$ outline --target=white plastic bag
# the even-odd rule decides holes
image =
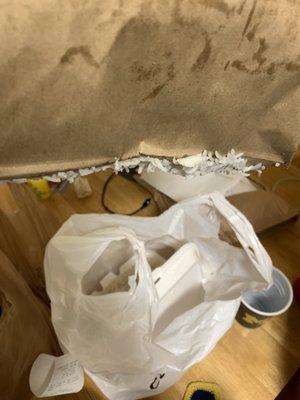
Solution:
[[[73,215],[62,227],[48,244],[45,257],[45,268],[47,292],[51,300],[52,319],[55,330],[63,349],[77,359],[100,388],[111,399],[132,400],[160,393],[176,382],[189,367],[203,358],[231,326],[240,303],[240,296],[245,290],[264,290],[271,282],[272,262],[246,218],[219,193],[201,196],[178,203],[159,216],[150,218],[114,215]],[[109,293],[104,291],[101,282],[111,273],[110,277],[120,274],[120,268],[122,273],[126,270],[129,277],[126,291]],[[238,248],[221,241],[218,237],[221,216],[226,219],[236,234],[242,246]],[[157,253],[161,266],[153,265],[153,253]]]

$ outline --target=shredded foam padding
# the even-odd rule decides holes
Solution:
[[[141,155],[141,156],[124,160],[116,159],[114,162],[99,166],[74,170],[60,172],[50,175],[43,176],[44,179],[53,182],[59,182],[67,180],[71,183],[79,176],[85,176],[93,173],[111,169],[116,173],[124,171],[128,172],[135,167],[138,173],[145,171],[152,172],[157,168],[165,172],[189,177],[202,176],[213,172],[218,174],[231,175],[239,174],[248,177],[251,171],[256,171],[261,172],[264,168],[263,164],[259,163],[255,165],[247,165],[247,159],[243,157],[243,153],[237,153],[233,150],[229,151],[226,155],[221,155],[217,152],[209,152],[205,150],[201,153],[194,155],[181,158],[161,158]],[[14,182],[22,183],[27,181],[27,179],[13,179]]]

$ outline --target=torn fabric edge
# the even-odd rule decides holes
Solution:
[[[108,169],[113,169],[115,173],[126,171],[127,172],[135,168],[139,174],[146,170],[148,172],[152,172],[157,168],[165,172],[188,177],[202,176],[210,173],[214,173],[226,175],[237,175],[249,176],[251,171],[263,172],[264,167],[262,163],[258,163],[254,165],[247,165],[247,159],[243,157],[243,153],[236,153],[233,149],[225,155],[220,155],[216,150],[214,153],[206,150],[199,154],[180,158],[173,158],[155,157],[142,155],[124,160],[117,159],[113,162],[98,166],[94,166],[89,168],[81,168],[77,170],[73,170],[63,171],[49,175],[29,178],[20,178],[9,180],[3,180],[6,182],[11,181],[17,183],[24,183],[29,179],[40,179],[42,178],[51,182],[57,182],[67,181],[71,183],[79,176],[85,176],[97,172],[104,171]]]

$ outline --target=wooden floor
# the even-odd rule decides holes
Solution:
[[[300,365],[300,306],[293,303],[288,312],[281,316],[268,320],[262,327],[252,330],[247,330],[235,322],[232,328],[203,361],[195,366],[177,383],[164,393],[151,398],[158,400],[181,400],[188,383],[192,381],[216,382],[219,386],[222,394],[222,400],[273,400]],[[23,265],[25,260],[38,268],[41,262],[45,244],[59,226],[74,213],[104,212],[101,202],[102,187],[110,174],[110,171],[88,177],[93,190],[93,197],[82,200],[76,199],[72,185],[63,195],[57,194],[42,203],[37,201],[28,188],[11,185],[0,185],[0,212],[11,222],[13,229],[7,230],[0,241],[19,240],[30,243],[26,248],[40,247],[35,251],[24,251],[16,252],[11,248],[11,258]],[[292,282],[300,275],[300,220],[261,240],[272,257],[275,266],[279,267],[289,278]],[[130,213],[138,208],[150,194],[135,183],[116,176],[108,194],[107,205],[111,208],[124,213]],[[87,378],[84,390],[75,395],[57,396],[56,400],[99,400],[105,398]],[[300,208],[300,182],[291,182],[278,187],[278,193],[284,197],[295,207]],[[269,168],[263,175],[262,181],[270,188],[280,177],[291,176],[300,176],[299,169],[293,167],[288,171],[281,168]],[[149,206],[141,211],[138,215],[158,215],[158,209],[153,201]],[[21,209],[23,217],[21,222],[16,216]]]

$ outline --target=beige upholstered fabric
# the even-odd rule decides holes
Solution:
[[[52,172],[105,163],[117,157],[123,158],[141,154],[164,156],[179,156],[195,154],[205,149],[225,153],[232,148],[256,159],[288,162],[299,142],[300,10],[300,2],[296,0],[45,0],[0,0],[0,177],[29,176],[36,173]]]

